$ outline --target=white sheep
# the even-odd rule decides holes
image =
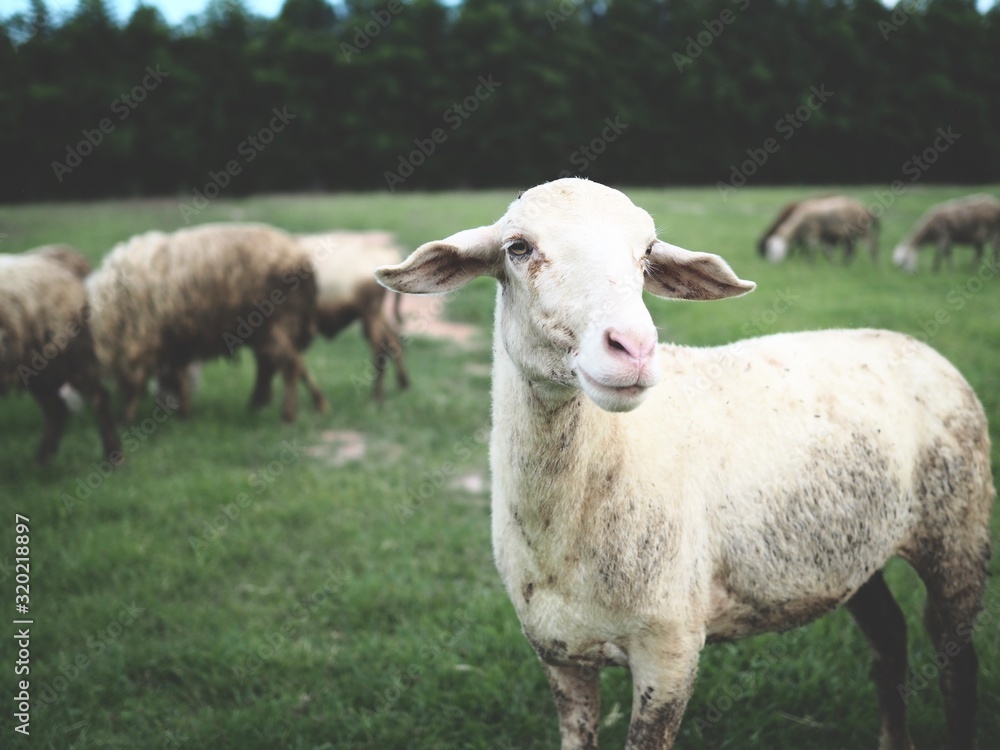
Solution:
[[[399,263],[401,256],[394,234],[383,231],[334,231],[325,233],[297,235],[298,240],[309,256],[316,271],[317,292],[317,323],[319,332],[330,340],[356,320],[360,320],[362,331],[372,351],[375,376],[373,387],[374,398],[381,402],[384,391],[383,382],[386,363],[390,359],[395,363],[398,387],[408,388],[409,380],[403,359],[402,347],[395,331],[385,317],[384,306],[387,290],[376,282],[374,271],[377,266]],[[400,295],[393,295],[396,306],[395,313],[398,323]]]
[[[876,330],[842,330],[774,335],[709,349],[660,344],[641,290],[668,299],[715,300],[752,291],[718,256],[682,250],[657,239],[652,218],[620,192],[582,179],[560,179],[525,192],[496,223],[422,245],[401,264],[379,269],[376,276],[391,289],[416,294],[448,292],[483,274],[498,279],[493,363],[492,526],[496,563],[527,637],[543,662],[558,710],[564,750],[596,747],[599,722],[599,666],[624,665],[632,669],[633,697],[628,749],[672,748],[705,643],[800,626],[845,603],[873,646],[882,719],[882,748],[911,748],[905,721],[906,623],[882,577],[881,568],[893,555],[906,559],[924,579],[928,594],[927,621],[936,647],[950,654],[941,668],[950,749],[972,750],[977,666],[970,635],[984,588],[990,551],[989,517],[994,497],[986,420],[981,405],[961,374],[933,350],[904,335]]]
[[[933,244],[936,250],[933,266],[935,272],[939,271],[943,259],[951,265],[951,246],[957,243],[973,245],[975,252],[974,265],[979,265],[983,259],[984,244],[992,245],[992,261],[994,265],[1000,264],[1000,200],[988,194],[978,194],[948,201],[932,207],[921,217],[910,233],[895,249],[893,255],[893,263],[909,273],[915,271],[917,266],[917,254],[922,245]]]

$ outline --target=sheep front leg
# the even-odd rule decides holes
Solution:
[[[633,684],[633,702],[626,750],[668,750],[672,748],[687,704],[693,692],[700,646],[692,649],[681,649],[671,648],[646,651],[633,649],[630,653],[630,662]]]
[[[44,418],[43,436],[36,454],[36,460],[40,463],[46,463],[55,453],[60,442],[69,413],[68,409],[58,390],[50,386],[31,389],[32,394],[41,408]]]
[[[543,663],[559,716],[561,740],[561,750],[597,750],[600,712],[600,669],[593,667],[573,667],[555,666]]]

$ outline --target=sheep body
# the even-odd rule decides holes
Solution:
[[[408,388],[409,380],[405,367],[401,343],[391,324],[386,319],[383,305],[388,291],[375,280],[374,271],[378,266],[399,263],[401,256],[395,237],[390,231],[342,231],[297,235],[300,246],[306,251],[316,271],[317,288],[317,324],[319,332],[330,340],[356,320],[360,320],[363,333],[372,351],[374,372],[373,395],[379,402],[384,396],[384,374],[387,358],[395,362],[399,388]],[[398,296],[394,294],[396,305],[396,316],[399,321]]]
[[[802,201],[785,206],[772,226],[759,243],[768,259],[774,262],[782,261],[791,247],[799,245],[808,248],[820,245],[829,257],[835,245],[843,243],[845,247],[845,263],[853,259],[855,241],[862,239],[866,240],[873,263],[877,258],[878,220],[862,203],[846,196],[826,196]]]
[[[952,200],[934,206],[923,215],[910,233],[894,250],[893,260],[896,265],[910,272],[916,270],[917,253],[921,245],[933,244],[936,250],[933,268],[935,272],[939,270],[943,259],[951,263],[951,245],[956,244],[969,244],[974,246],[976,253],[974,263],[978,265],[982,261],[985,244],[993,245],[993,264],[1000,264],[1000,200],[990,195],[980,194]]]
[[[597,667],[622,664],[631,668],[634,693],[628,749],[671,748],[694,681],[703,644],[802,625],[845,603],[876,652],[884,748],[911,748],[905,722],[906,624],[881,576],[882,565],[896,554],[912,563],[928,587],[928,625],[938,649],[948,645],[955,657],[941,671],[951,749],[971,750],[974,732],[976,660],[969,636],[981,603],[990,553],[989,516],[995,495],[990,470],[988,430],[982,406],[962,376],[935,351],[902,334],[869,330],[780,334],[707,349],[660,345],[640,290],[675,299],[719,299],[752,291],[719,257],[685,251],[657,240],[652,219],[615,190],[581,180],[560,180],[527,191],[498,222],[419,247],[403,264],[378,270],[380,281],[401,292],[447,292],[482,274],[499,279],[493,356],[492,527],[496,563],[527,637],[542,661],[558,708],[564,750],[597,747],[600,691]]]
[[[63,385],[69,383],[84,395],[95,410],[105,455],[116,464],[121,460],[120,441],[114,432],[108,393],[101,384],[89,326],[86,293],[79,274],[81,269],[89,265],[84,257],[67,245],[43,247],[22,255],[0,255],[0,395],[16,387],[27,389],[42,408],[45,424],[37,455],[40,461],[48,460],[57,450],[69,411],[59,392]]]
[[[290,235],[263,224],[207,224],[168,234],[156,231],[136,236],[116,247],[86,282],[93,312],[93,327],[98,356],[105,370],[116,380],[123,397],[123,417],[129,421],[133,418],[137,401],[149,377],[160,372],[183,374],[190,362],[231,355],[242,345],[254,349],[259,373],[250,406],[259,407],[270,401],[272,377],[277,369],[283,373],[285,389],[282,417],[291,421],[296,415],[295,383],[301,378],[308,384],[318,409],[326,406],[299,353],[309,345],[315,329],[316,282],[310,260]],[[181,415],[190,410],[185,378],[177,377],[173,384],[179,392]]]
[[[28,252],[32,254],[43,257],[62,265],[82,280],[93,270],[89,260],[77,250],[68,244],[57,243],[38,247]]]

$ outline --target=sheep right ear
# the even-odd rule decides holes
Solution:
[[[408,258],[398,265],[378,267],[375,271],[375,276],[382,285],[397,292],[413,294],[429,294],[449,292],[464,285],[473,279],[485,275],[497,276],[503,267],[503,255],[500,245],[500,232],[496,224],[459,232],[443,240],[426,243],[415,250]]]

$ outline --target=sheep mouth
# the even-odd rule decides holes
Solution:
[[[597,391],[621,397],[622,396],[633,398],[643,395],[651,385],[642,383],[641,379],[637,379],[635,383],[628,385],[619,385],[602,382],[598,380],[586,372],[582,367],[577,367],[578,371],[586,384]]]

